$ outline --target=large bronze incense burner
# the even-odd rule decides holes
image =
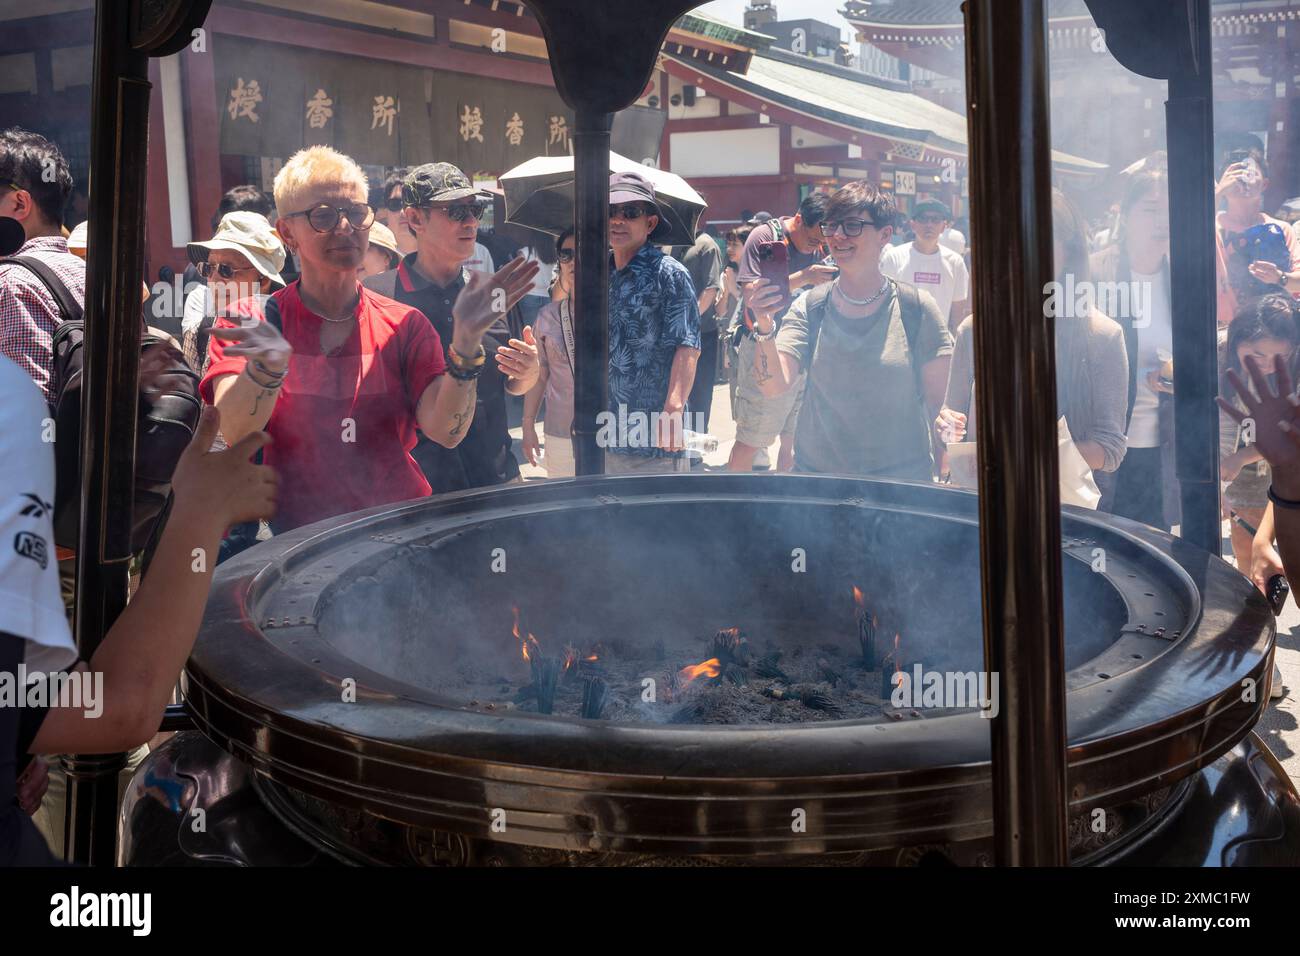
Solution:
[[[276,538],[222,566],[184,685],[197,725],[255,777],[263,806],[291,830],[333,856],[357,862],[588,862],[706,860],[978,863],[991,861],[990,725],[977,708],[890,707],[850,719],[771,720],[734,724],[673,720],[678,701],[641,701],[642,682],[616,669],[615,658],[664,662],[639,666],[663,695],[681,661],[714,652],[714,633],[723,624],[740,628],[752,646],[745,684],[689,692],[757,695],[774,685],[757,674],[754,659],[774,653],[792,669],[807,655],[876,698],[878,678],[862,659],[852,589],[860,585],[882,632],[898,633],[905,667],[945,672],[982,670],[975,495],[927,486],[828,478],[701,475],[571,481],[460,495],[340,518]],[[1079,862],[1118,856],[1172,815],[1193,788],[1187,780],[1246,738],[1265,700],[1273,621],[1265,602],[1231,567],[1186,544],[1132,525],[1070,510],[1062,517],[1072,857]],[[607,701],[597,719],[581,717],[578,692],[539,714],[533,674],[513,633],[515,606],[542,653],[597,647],[607,656]],[[1111,818],[1108,827],[1085,825],[1100,807]],[[493,697],[473,681],[490,670]]]

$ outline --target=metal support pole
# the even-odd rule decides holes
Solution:
[[[129,18],[114,4],[97,4],[91,140],[91,177],[82,400],[82,506],[77,560],[76,637],[80,655],[88,661],[127,602],[135,460],[138,367],[141,335],[140,292],[142,279],[150,85],[147,81],[147,55],[132,49]],[[64,756],[68,776],[65,827],[65,859],[83,864],[111,866],[115,860],[118,775],[125,763],[124,754]]]
[[[1063,865],[1067,862],[1064,668],[1060,514],[1056,428],[1054,328],[1044,311],[1044,288],[1054,276],[1044,6],[1042,0],[968,0],[965,4],[968,108],[972,185],[971,214],[974,288],[975,376],[977,386],[982,604],[986,668],[1000,676],[1000,714],[991,721],[995,859],[999,865]]]
[[[610,131],[613,114],[578,108],[575,112],[575,133],[574,138],[576,261],[574,305],[574,360],[575,402],[573,430],[576,475],[604,474],[604,450],[597,444],[596,416],[608,407],[608,304],[607,291],[609,278],[608,217]]]
[[[1214,168],[1209,0],[1197,0],[1190,9],[1192,60],[1171,74],[1166,108],[1169,167],[1171,303],[1173,327],[1176,474],[1181,486],[1181,537],[1217,555],[1221,553],[1222,541],[1219,484],[1217,377]]]

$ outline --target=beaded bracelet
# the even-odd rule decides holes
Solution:
[[[461,381],[470,381],[478,378],[482,373],[486,366],[482,364],[475,365],[467,368],[459,366],[454,363],[447,364],[447,373],[454,379]]]
[[[284,376],[267,383],[259,380],[253,373],[251,364],[246,364],[244,368],[243,373],[260,388],[267,391],[276,391],[280,389],[284,383]]]
[[[273,380],[282,380],[287,377],[288,371],[287,367],[278,371],[272,371],[262,364],[259,359],[250,359],[252,365],[261,373]]]

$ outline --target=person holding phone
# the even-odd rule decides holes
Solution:
[[[1289,225],[1262,212],[1263,195],[1269,184],[1267,163],[1259,147],[1229,151],[1220,166],[1219,179],[1215,186],[1216,201],[1224,206],[1216,217],[1217,289],[1217,322],[1220,327],[1226,326],[1249,301],[1271,292],[1286,292],[1295,297],[1300,291],[1300,245]]]
[[[821,227],[841,272],[829,287],[823,285],[799,295],[778,326],[775,316],[783,291],[762,278],[746,287],[746,306],[755,317],[754,379],[767,395],[778,396],[806,379],[806,395],[797,423],[794,468],[798,472],[862,476],[930,482],[933,465],[930,424],[940,407],[948,381],[953,340],[935,299],[926,291],[882,275],[879,256],[892,237],[896,211],[893,197],[867,181],[856,181],[832,195]]]
[[[778,324],[798,292],[833,281],[837,269],[821,262],[826,254],[821,225],[831,198],[825,192],[806,195],[794,217],[772,219],[756,224],[745,240],[736,282],[743,288],[765,278],[778,295],[775,314]],[[754,358],[753,315],[744,311],[736,334],[740,340],[737,347],[736,437],[727,466],[732,471],[752,471],[756,456],[780,436],[781,442],[776,471],[790,471],[794,461],[794,430],[805,388],[802,380],[780,395],[766,395],[753,377]]]

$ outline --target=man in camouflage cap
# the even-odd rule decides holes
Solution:
[[[452,164],[443,162],[426,164],[416,167],[410,171],[402,185],[402,196],[405,207],[422,207],[440,203],[446,203],[472,196],[487,197],[485,192],[475,187],[465,173]]]
[[[416,251],[405,256],[396,269],[363,280],[365,287],[419,310],[430,320],[447,348],[452,341],[452,308],[475,265],[478,224],[488,206],[488,194],[477,188],[462,171],[450,163],[430,163],[412,169],[401,185],[405,222],[416,238]],[[525,328],[517,305],[492,325],[482,340],[488,355],[488,366],[479,380],[475,416],[463,441],[451,450],[422,437],[412,453],[436,494],[515,481],[521,475],[508,430],[505,394],[524,395],[538,379],[539,363],[532,328]]]

